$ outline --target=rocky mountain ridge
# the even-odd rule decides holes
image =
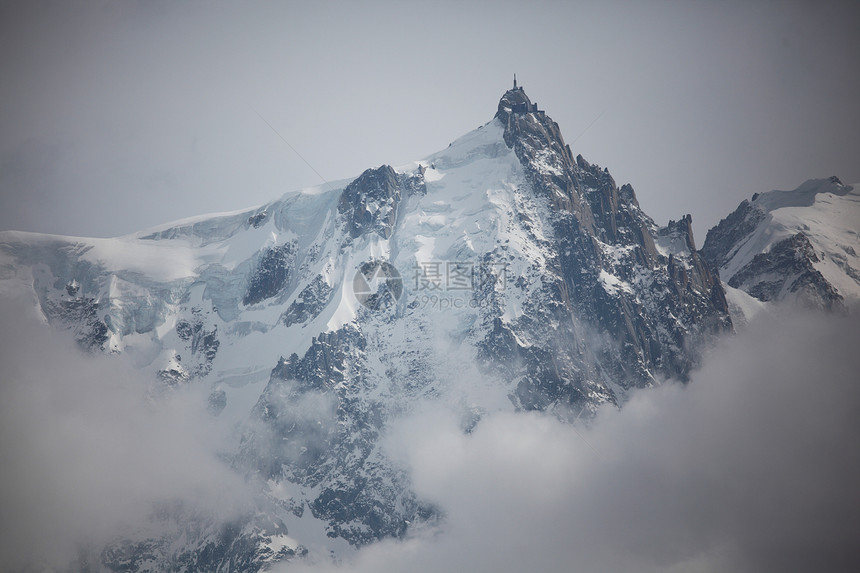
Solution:
[[[856,250],[858,240],[857,223],[860,219],[860,197],[854,187],[843,183],[835,177],[809,180],[793,191],[774,191],[757,194],[741,203],[736,210],[709,231],[701,252],[703,257],[719,270],[722,279],[731,287],[739,289],[762,302],[793,301],[805,306],[821,309],[843,311],[860,298],[860,262]]]
[[[409,165],[370,168],[356,178],[298,192],[253,209],[190,219],[117,239],[70,238],[9,232],[0,233],[0,292],[26,292],[49,324],[69,330],[87,351],[132,354],[158,388],[206,386],[211,414],[236,428],[238,446],[224,455],[233,469],[259,488],[255,507],[227,525],[178,511],[159,513],[170,534],[129,536],[90,556],[90,564],[116,571],[171,570],[254,571],[313,552],[344,552],[382,539],[404,537],[412,528],[444,524],[444,510],[415,495],[408,473],[386,449],[383,440],[392,423],[427,403],[445,406],[462,421],[462,432],[470,432],[488,412],[538,409],[565,420],[587,417],[603,404],[622,405],[629,392],[671,379],[685,380],[709,344],[733,329],[725,292],[714,265],[724,256],[715,246],[696,250],[689,214],[660,228],[641,210],[631,185],[617,186],[608,170],[591,164],[565,144],[559,126],[517,86],[503,94],[493,120],[453,142],[449,148]],[[754,229],[758,215],[735,217]]]

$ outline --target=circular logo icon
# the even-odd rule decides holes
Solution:
[[[403,295],[403,284],[401,276],[394,266],[387,262],[381,261],[368,261],[360,265],[353,279],[353,291],[359,303],[371,310],[377,310],[381,308],[387,308],[394,304]]]

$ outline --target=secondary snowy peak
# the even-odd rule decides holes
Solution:
[[[797,300],[803,305],[827,309],[842,308],[845,304],[860,300],[860,262],[857,223],[860,219],[860,196],[855,186],[845,185],[836,176],[826,179],[808,180],[795,190],[760,193],[741,203],[736,210],[708,232],[702,253],[709,261],[720,269],[721,278],[731,287],[738,288],[761,301]]]
[[[828,194],[841,197],[850,193],[854,190],[853,186],[843,184],[837,176],[824,179],[809,179],[793,191],[781,191],[777,190],[754,195],[752,201],[759,207],[768,212],[790,207],[812,207],[822,194]]]

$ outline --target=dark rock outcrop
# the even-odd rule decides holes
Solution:
[[[763,210],[757,207],[750,200],[744,200],[735,211],[719,222],[716,226],[709,230],[702,248],[702,256],[718,269],[728,263],[738,247],[769,215]]]
[[[803,233],[798,233],[774,244],[768,252],[758,254],[732,276],[728,283],[732,287],[742,289],[752,296],[763,301],[778,301],[790,294],[798,294],[807,305],[828,310],[843,308],[843,298],[813,265],[819,259],[808,239]]]
[[[267,249],[259,262],[256,271],[251,275],[247,292],[243,299],[243,305],[252,305],[277,295],[287,283],[296,254],[296,246],[292,242]]]
[[[367,398],[368,384],[364,352],[366,342],[357,327],[347,326],[337,331],[323,334],[313,340],[310,348],[302,358],[295,354],[286,359],[282,358],[272,372],[269,383],[253,410],[255,425],[243,440],[240,458],[271,479],[284,479],[319,491],[315,498],[295,501],[307,504],[314,516],[327,522],[329,536],[343,538],[357,546],[388,537],[401,537],[406,533],[407,523],[430,519],[436,514],[431,505],[420,503],[412,492],[407,475],[386,457],[376,445],[387,415],[384,405]]]
[[[350,237],[354,239],[366,233],[375,233],[386,239],[391,236],[397,219],[398,206],[402,200],[411,195],[423,195],[426,191],[423,176],[423,167],[413,174],[399,174],[390,166],[384,165],[378,168],[366,170],[346,187],[342,193],[338,205],[338,213],[342,216]]]
[[[303,323],[316,317],[329,302],[333,289],[325,280],[323,276],[317,275],[310,284],[301,291],[294,301],[281,317],[281,321],[288,327],[296,324]]]

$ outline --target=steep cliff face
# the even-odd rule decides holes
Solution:
[[[580,156],[575,157],[563,140],[558,125],[531,103],[521,88],[508,91],[501,100],[496,118],[505,125],[504,140],[515,152],[534,191],[551,205],[544,223],[554,234],[549,263],[542,279],[547,300],[555,300],[562,306],[561,319],[567,338],[581,339],[590,332],[603,338],[603,344],[587,344],[595,354],[584,362],[582,353],[569,353],[563,348],[545,348],[548,355],[566,357],[562,370],[572,371],[585,365],[591,373],[579,379],[587,386],[601,380],[600,394],[613,397],[619,389],[649,385],[656,377],[684,377],[697,360],[696,350],[707,339],[731,328],[721,284],[696,251],[688,216],[661,230],[641,211],[632,188],[628,184],[619,189],[607,170],[590,164]],[[576,376],[561,381],[534,380],[537,388],[571,387],[567,399],[573,398]],[[523,389],[530,398],[545,391]],[[537,313],[546,312],[551,305],[541,304]],[[537,402],[541,404],[558,397],[551,395]]]
[[[809,307],[831,310],[845,310],[847,303],[853,303],[860,299],[860,262],[855,247],[857,240],[856,223],[860,218],[860,199],[852,186],[844,185],[836,176],[827,179],[809,180],[793,191],[773,191],[754,195],[751,200],[744,200],[736,210],[708,232],[702,253],[713,265],[719,267],[722,280],[763,302],[778,302],[788,299]]]
[[[240,426],[239,446],[228,456],[234,468],[260,487],[260,507],[224,532],[213,524],[199,525],[197,538],[142,539],[112,548],[102,562],[111,569],[139,570],[144,559],[132,549],[156,551],[159,564],[188,554],[211,570],[257,570],[270,560],[298,557],[311,542],[337,549],[404,535],[411,527],[442,518],[438,509],[412,492],[410,477],[383,446],[392,422],[430,401],[454,410],[468,433],[488,411],[541,409],[566,420],[588,415],[604,403],[622,405],[629,390],[669,378],[685,379],[710,341],[732,328],[721,283],[694,247],[689,215],[660,229],[641,209],[629,184],[618,188],[608,171],[572,154],[557,125],[518,88],[504,93],[494,119],[437,154],[405,166],[371,168],[355,179],[289,195],[257,209],[187,220],[137,235],[108,240],[53,238],[15,233],[0,234],[3,287],[35,291],[42,311],[55,325],[79,325],[81,344],[93,349],[134,350],[144,368],[168,388],[190,383],[210,385],[209,411]],[[289,534],[278,556],[272,553],[271,544]],[[241,565],[230,553],[241,545]]]

